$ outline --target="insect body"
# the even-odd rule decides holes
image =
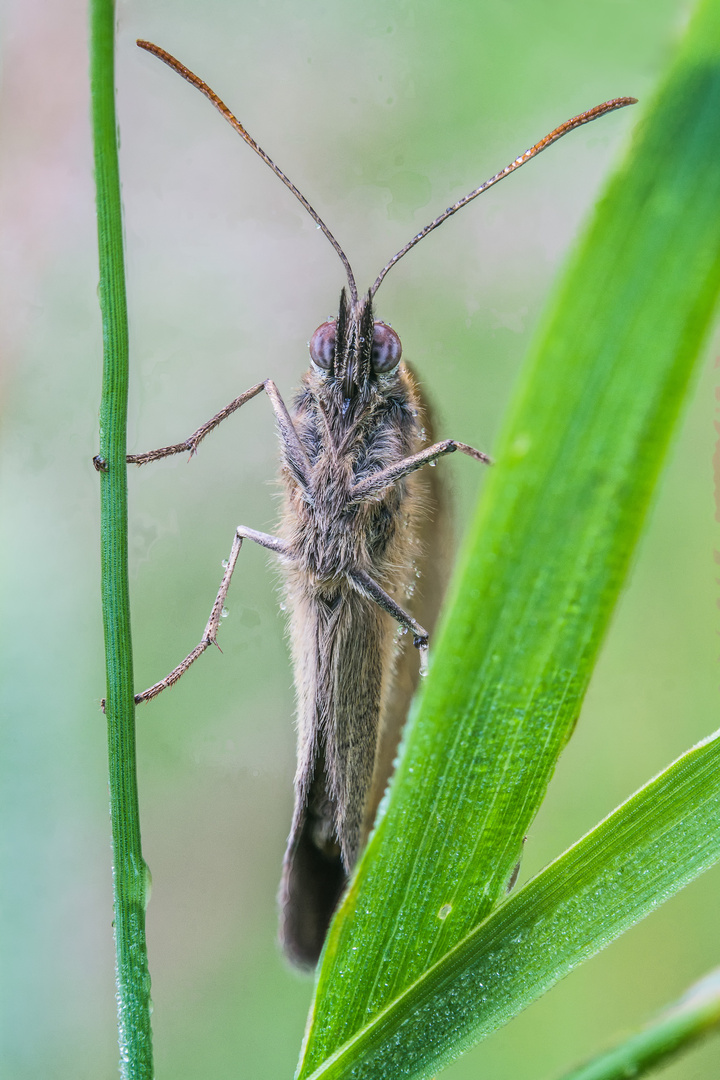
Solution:
[[[380,730],[397,718],[399,704],[391,699],[399,643],[395,620],[425,649],[428,633],[405,609],[423,556],[420,519],[430,497],[427,475],[416,470],[447,449],[444,444],[424,447],[423,408],[415,380],[400,359],[400,340],[391,328],[373,320],[370,297],[353,308],[343,292],[337,320],[320,326],[310,342],[312,366],[296,399],[293,421],[305,458],[300,469],[286,452],[283,473],[287,490],[281,529],[289,555],[286,572],[298,697],[298,760],[295,813],[284,866],[281,902],[285,945],[300,962],[314,962],[322,945],[329,919],[374,813],[371,796]],[[375,786],[376,798],[387,779],[380,764]],[[488,460],[484,454],[462,447],[479,460]],[[395,742],[400,730],[394,724],[392,738]]]
[[[334,246],[348,274],[348,292],[342,291],[337,318],[318,327],[310,342],[311,364],[290,413],[271,379],[245,392],[182,443],[127,458],[138,465],[185,450],[194,453],[203,437],[249,400],[265,390],[273,407],[280,437],[285,498],[279,537],[238,526],[221,584],[200,644],[165,678],[135,699],[145,702],[176,681],[216,638],[227,592],[243,541],[248,538],[279,554],[285,571],[298,706],[298,763],[295,781],[295,809],[284,863],[281,890],[281,937],[288,956],[302,967],[315,965],[332,913],[368,833],[389,774],[403,719],[418,676],[417,652],[397,632],[404,631],[423,654],[443,588],[434,558],[441,522],[438,487],[422,467],[457,449],[480,462],[490,461],[484,453],[454,440],[431,443],[429,417],[413,374],[401,358],[401,340],[390,326],[374,319],[372,300],[387,271],[416,243],[464,205],[574,128],[635,99],[623,98],[608,102],[567,122],[481,186],[441,214],[392,258],[364,297],[359,297],[352,271],[342,248],[304,197],[252,139],[231,112],[206,84],[163,50],[146,42],[137,42],[199,88],[302,203]],[[415,592],[416,574],[429,565]]]

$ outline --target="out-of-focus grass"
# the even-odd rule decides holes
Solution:
[[[679,1053],[686,1054],[690,1045],[718,1032],[720,1028],[720,970],[715,968],[693,985],[677,1000],[671,1003],[641,1028],[563,1076],[561,1080],[625,1080],[629,1076],[640,1076],[665,1064]]]

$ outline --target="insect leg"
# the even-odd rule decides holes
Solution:
[[[129,464],[142,465],[188,451],[191,457],[195,454],[201,441],[226,419],[247,402],[265,390],[268,395],[275,414],[282,441],[287,454],[288,463],[299,482],[304,488],[308,489],[308,475],[310,466],[288,411],[273,381],[269,379],[252,387],[231,402],[184,441],[140,454],[129,454],[126,459]],[[97,472],[105,471],[107,463],[98,455],[92,459]]]
[[[201,641],[167,676],[143,692],[134,696],[136,704],[150,700],[175,683],[198,657],[212,644],[217,644],[216,638],[222,616],[222,612],[232,576],[244,539],[249,539],[285,557],[289,557],[290,553],[285,543],[277,537],[242,526],[237,528],[228,562]]]
[[[485,454],[466,444],[453,440],[444,440],[371,475],[360,481],[351,488],[349,496],[353,499],[362,499],[376,495],[403,477],[427,464],[432,463],[440,457],[459,450],[478,461],[490,465],[492,460]]]
[[[414,634],[414,643],[417,648],[427,648],[429,633],[417,622],[369,575],[363,571],[351,571],[348,575],[351,584],[362,594],[372,599],[403,626]]]
[[[201,441],[217,427],[223,420],[227,418],[248,401],[258,395],[264,388],[265,383],[259,383],[249,389],[234,400],[198,429],[183,442],[160,448],[141,454],[129,454],[126,461],[131,464],[142,465],[179,453],[189,452],[191,456],[195,454]],[[102,471],[101,464],[98,471]]]
[[[286,406],[276,386],[272,380],[268,379],[263,384],[274,411],[287,463],[297,481],[307,494],[310,495],[310,464]]]

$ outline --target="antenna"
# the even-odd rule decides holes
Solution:
[[[349,261],[339,243],[311,205],[298,189],[249,134],[230,110],[214,91],[202,80],[165,50],[147,40],[137,40],[137,45],[160,59],[207,97],[214,106],[241,137],[258,155],[300,202],[328,239],[340,258],[346,272],[353,306],[357,306],[358,298],[357,287]]]
[[[478,196],[525,164],[571,131],[606,114],[637,102],[635,97],[619,97],[600,104],[566,121],[517,158],[506,167],[448,208],[420,231],[394,255],[381,271],[368,293],[370,300],[374,296],[389,270],[427,235]],[[161,47],[144,40],[138,40],[137,45],[160,59],[207,97],[214,106],[241,137],[268,166],[299,201],[331,243],[345,268],[353,307],[357,307],[358,295],[356,283],[349,261],[339,243],[324,222],[304,196],[250,135],[217,94],[202,80]]]
[[[395,254],[381,271],[369,292],[370,298],[374,295],[390,269],[428,234],[478,196],[522,166],[569,132],[606,114],[620,108],[636,103],[638,99],[631,97],[620,97],[603,103],[570,119],[556,128],[506,167],[448,208],[418,233],[402,248]]]

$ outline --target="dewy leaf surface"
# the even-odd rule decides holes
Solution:
[[[684,755],[521,889],[391,1004],[313,1075],[313,1080],[375,1080],[380,1077],[425,1078],[506,1022],[556,982],[644,916],[720,858],[720,737],[715,736]]]
[[[614,178],[568,268],[533,347],[466,550],[449,610],[437,639],[425,691],[408,728],[406,743],[385,810],[328,936],[299,1073],[304,1079],[486,918],[501,897],[561,751],[576,721],[595,659],[627,570],[715,303],[720,279],[720,12],[715,2],[702,5],[668,78],[639,122],[631,152]],[[572,154],[571,138],[554,153]],[[608,134],[615,120],[602,120]]]

